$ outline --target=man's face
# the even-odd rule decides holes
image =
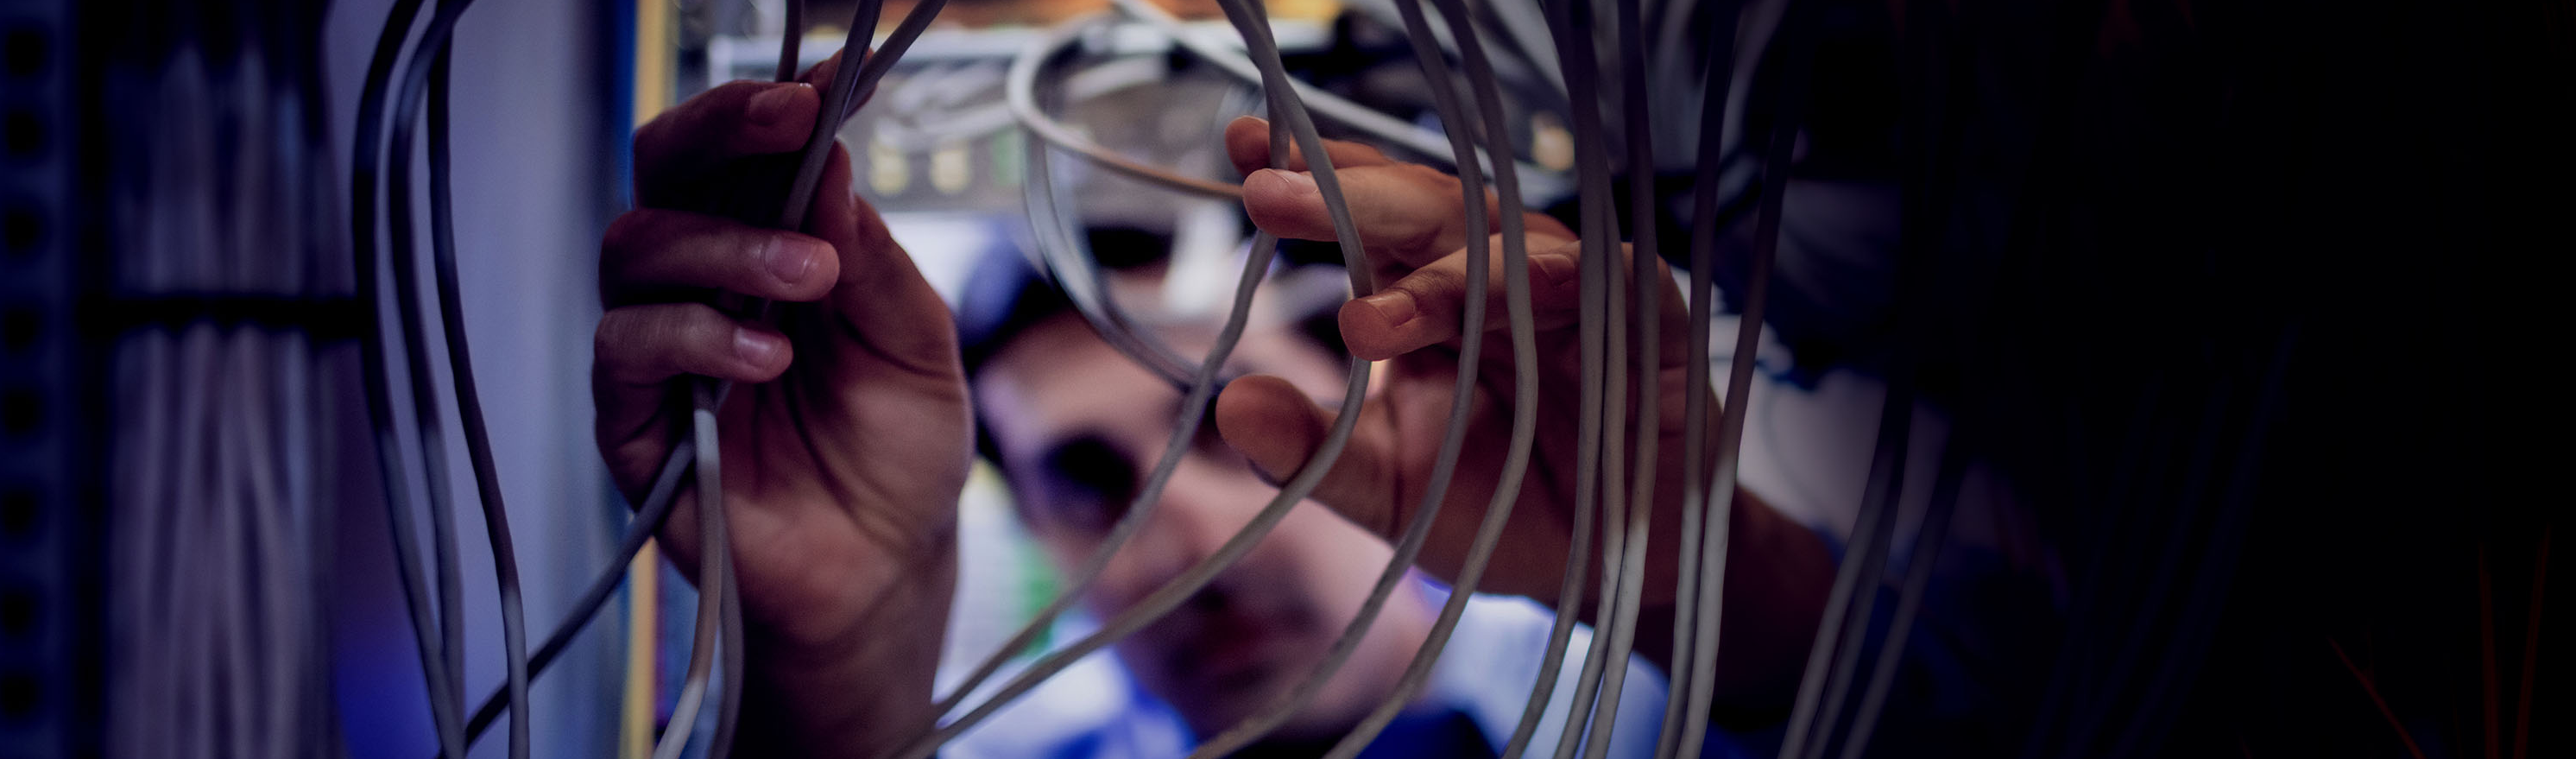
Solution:
[[[989,361],[975,378],[976,396],[1024,520],[1060,566],[1070,571],[1090,556],[1133,502],[1171,437],[1182,393],[1111,348],[1073,314],[1061,314],[1023,331]],[[1314,502],[1301,503],[1241,560],[1171,614],[1118,644],[1120,657],[1149,690],[1173,704],[1202,736],[1230,726],[1288,689],[1319,663],[1340,631],[1354,616],[1392,551],[1385,543]],[[1139,533],[1115,557],[1084,599],[1104,619],[1122,612],[1217,550],[1278,493],[1216,435],[1212,423],[1204,426]],[[1409,588],[1390,604],[1353,657],[1308,709],[1279,731],[1283,737],[1325,735],[1348,727],[1386,695],[1424,634],[1429,614]],[[1233,355],[1237,370],[1280,376],[1310,391],[1338,391],[1340,364],[1317,347],[1283,329],[1250,329]]]

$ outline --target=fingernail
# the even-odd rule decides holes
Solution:
[[[734,350],[740,360],[749,365],[764,368],[770,365],[780,349],[777,338],[747,330],[736,329],[734,340]]]
[[[767,125],[779,123],[787,117],[800,90],[810,88],[805,83],[794,83],[789,86],[771,88],[754,96],[748,103],[748,117],[756,124]]]
[[[817,258],[825,252],[817,249],[828,247],[812,241],[782,237],[772,238],[763,256],[766,265],[774,276],[783,282],[793,284],[801,282],[814,268]]]
[[[1301,194],[1318,192],[1317,186],[1312,176],[1308,173],[1271,169],[1271,174],[1288,184],[1291,189],[1297,193]]]
[[[1412,320],[1418,312],[1416,302],[1410,294],[1403,291],[1389,291],[1368,296],[1361,299],[1379,314],[1389,326],[1400,326]]]
[[[1272,474],[1262,465],[1257,461],[1246,458],[1249,468],[1256,477],[1271,488],[1283,488],[1286,483],[1283,479]]]
[[[1580,275],[1575,261],[1569,258],[1557,256],[1533,258],[1532,265],[1534,277],[1539,285],[1549,288],[1559,288],[1579,282]]]

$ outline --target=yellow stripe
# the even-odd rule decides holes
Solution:
[[[629,607],[626,673],[622,700],[619,756],[625,759],[648,759],[653,749],[658,694],[659,570],[660,559],[657,543],[648,542],[629,565]],[[637,0],[633,108],[634,125],[639,127],[670,106],[674,79],[673,0]]]
[[[628,759],[647,759],[652,752],[658,682],[656,662],[658,623],[658,545],[648,541],[629,566],[629,608],[626,675],[622,700],[619,756]]]

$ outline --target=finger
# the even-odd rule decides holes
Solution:
[[[610,310],[602,316],[595,334],[594,372],[603,380],[619,387],[639,389],[657,401],[662,384],[686,374],[744,383],[768,382],[783,373],[792,362],[792,347],[784,336],[762,325],[726,316],[711,306],[699,303],[669,303],[632,306]]]
[[[1338,172],[1343,198],[1365,251],[1380,265],[1407,269],[1424,265],[1464,246],[1470,234],[1485,235],[1498,231],[1499,204],[1492,192],[1485,195],[1487,229],[1468,229],[1462,187],[1453,176],[1415,163],[1353,168]],[[1263,169],[1250,174],[1243,183],[1243,201],[1248,215],[1258,227],[1284,239],[1336,240],[1329,207],[1310,173]],[[1534,213],[1524,215],[1525,228],[1531,236],[1573,239],[1574,235],[1553,219]]]
[[[635,136],[635,169],[639,204],[663,207],[667,197],[685,190],[727,162],[744,157],[785,153],[802,148],[812,132],[821,101],[814,87],[806,84],[740,81],[723,84],[667,110],[639,129]]]
[[[1217,401],[1215,421],[1224,440],[1248,458],[1259,471],[1274,482],[1285,482],[1306,466],[1329,433],[1335,415],[1316,404],[1286,379],[1256,374],[1229,382]],[[1327,504],[1354,522],[1384,536],[1393,531],[1399,506],[1392,497],[1397,469],[1392,433],[1381,413],[1364,412],[1343,451],[1309,497]]]
[[[1338,315],[1343,339],[1354,356],[1363,360],[1383,360],[1458,339],[1462,335],[1463,315],[1469,295],[1466,251],[1461,250],[1418,269],[1377,292],[1345,303]],[[1558,329],[1576,322],[1580,304],[1579,247],[1570,241],[1550,241],[1550,245],[1529,255],[1529,281],[1535,329]],[[1498,235],[1489,241],[1483,329],[1494,331],[1508,328],[1509,316],[1502,252]]]
[[[837,75],[847,49],[838,51],[808,69],[799,76],[799,81],[817,88],[827,88]],[[842,114],[844,119],[874,97],[874,91],[853,93],[854,101],[845,104]],[[868,55],[873,55],[873,50],[862,53],[860,60],[863,66]]]
[[[617,217],[603,237],[600,277],[603,303],[611,308],[655,300],[675,299],[674,293],[702,294],[703,290],[718,290],[771,300],[810,301],[827,294],[838,276],[839,258],[833,247],[822,239],[792,232],[759,228],[722,218],[675,210],[637,209]]]
[[[892,237],[879,213],[851,191],[852,174],[848,152],[836,144],[825,168],[809,218],[810,230],[834,243],[839,259],[836,282],[825,302],[841,317],[843,336],[860,342],[866,350],[837,355],[835,360],[884,361],[917,374],[953,381],[959,374],[956,335],[947,305],[921,274],[911,257]]]
[[[1271,122],[1257,117],[1241,116],[1227,124],[1224,136],[1226,152],[1239,174],[1248,175],[1256,170],[1271,167]],[[1360,143],[1336,140],[1324,140],[1326,154],[1336,169],[1364,166],[1384,166],[1398,163],[1377,148]],[[1308,171],[1303,150],[1292,143],[1291,152],[1285,168],[1296,171]]]

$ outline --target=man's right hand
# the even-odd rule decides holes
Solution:
[[[600,273],[604,313],[597,330],[593,383],[599,447],[614,478],[631,499],[641,497],[686,424],[690,383],[704,376],[738,383],[719,414],[724,487],[751,659],[748,719],[780,722],[741,731],[746,740],[774,738],[829,752],[881,753],[929,726],[932,675],[955,575],[955,506],[971,457],[971,417],[950,314],[872,209],[852,194],[847,151],[835,143],[802,235],[773,229],[791,171],[821,109],[819,92],[807,83],[734,82],[694,97],[643,126],[635,136],[636,208],[618,218],[604,236]],[[660,537],[678,567],[694,575],[699,550],[694,498],[687,489]],[[712,303],[725,294],[777,302],[767,323],[724,312]],[[829,82],[838,56],[807,73],[803,82]]]

